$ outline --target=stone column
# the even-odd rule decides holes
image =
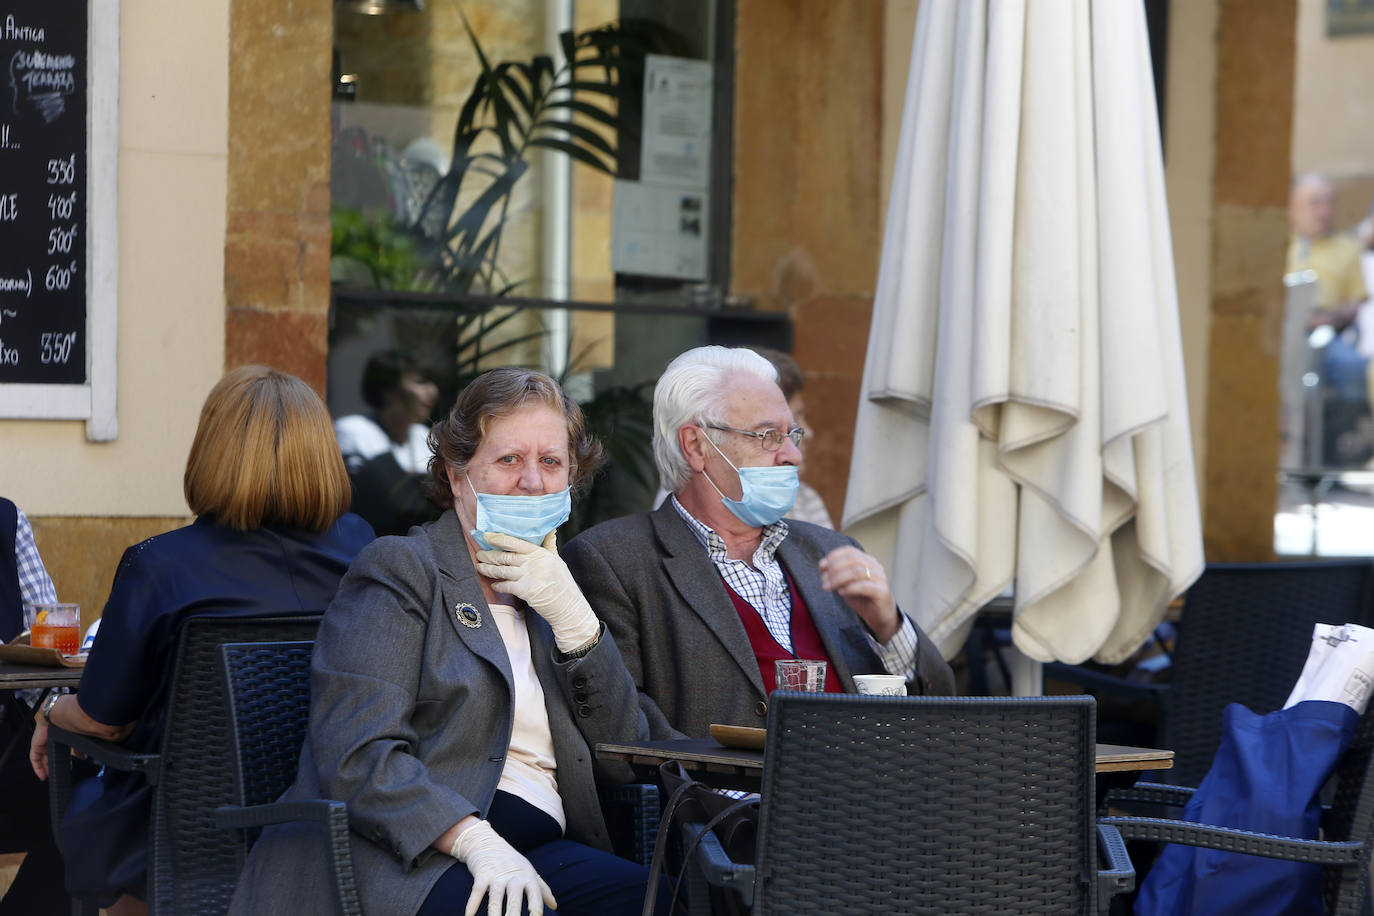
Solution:
[[[229,144],[226,242],[225,246],[226,368],[258,361],[297,375],[321,392],[325,391],[330,243],[330,79],[333,6],[331,0],[232,0],[230,14]]]
[[[1266,560],[1272,558],[1278,448],[1278,360],[1284,296],[1282,283],[1287,241],[1286,213],[1293,103],[1296,1],[1284,0],[1255,4],[1244,0],[1221,0],[1218,13],[1215,148],[1211,250],[1211,313],[1207,413],[1207,457],[1204,492],[1204,542],[1208,561]]]

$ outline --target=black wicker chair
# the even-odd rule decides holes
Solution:
[[[1046,664],[1044,676],[1078,683],[1090,692],[1157,699],[1161,706],[1161,727],[1157,744],[1175,751],[1174,768],[1157,773],[1159,781],[1172,785],[1196,786],[1210,767],[1220,741],[1224,706],[1236,701],[1261,714],[1280,708],[1301,671],[1309,649],[1314,623],[1371,623],[1370,586],[1374,564],[1365,559],[1248,564],[1210,564],[1186,595],[1169,684],[1137,685],[1085,668]],[[1143,792],[1111,793],[1113,804],[1131,794],[1146,801],[1147,786]]]
[[[1116,827],[1125,839],[1174,843],[1323,865],[1323,911],[1332,916],[1356,916],[1370,911],[1370,859],[1374,844],[1374,709],[1364,714],[1357,732],[1336,770],[1334,803],[1324,810],[1321,827],[1322,841],[1272,836],[1239,829],[1209,826],[1170,819],[1138,817],[1106,817],[1100,823]],[[1195,790],[1178,786],[1169,790],[1159,787],[1157,801],[1182,806]]]
[[[307,734],[310,694],[310,670],[314,642],[230,643],[219,647],[233,739],[234,806],[219,807],[215,819],[220,827],[238,830],[244,839],[240,847],[240,864],[263,825],[308,820],[321,826],[322,849],[332,877],[331,888],[337,912],[349,916],[361,916],[351,858],[347,806],[344,802],[320,799],[276,802],[296,777],[300,751]]]
[[[1211,564],[1187,594],[1172,673],[1161,745],[1175,751],[1174,768],[1158,773],[1166,783],[1196,787],[1210,767],[1221,739],[1223,710],[1236,701],[1261,714],[1281,708],[1301,672],[1311,644],[1314,623],[1366,623],[1370,620],[1369,593],[1371,561],[1363,559],[1255,564]]]
[[[70,749],[80,750],[110,769],[143,773],[154,789],[150,825],[147,900],[149,912],[158,916],[210,916],[225,912],[240,872],[241,839],[215,825],[215,808],[234,802],[234,775],[226,763],[232,756],[232,740],[218,651],[223,643],[313,639],[319,624],[319,613],[287,616],[224,617],[198,616],[186,619],[179,634],[162,746],[158,754],[135,754],[120,745],[55,728],[49,730],[51,808],[55,827],[60,823],[71,795]],[[80,913],[96,913],[90,900],[75,904]]]
[[[614,852],[620,856],[645,866],[650,864],[661,817],[661,805],[658,787],[652,784],[631,784],[599,787],[599,799]]]
[[[336,910],[347,916],[360,913],[349,847],[347,804],[323,799],[275,802],[296,777],[300,750],[307,734],[310,691],[310,671],[313,641],[273,643],[226,644],[220,647],[234,743],[235,806],[219,808],[215,817],[220,826],[243,831],[242,857],[246,856],[261,826],[294,821],[310,821],[320,825],[323,850],[329,865]],[[656,785],[625,785],[602,789],[601,798],[617,853],[648,865],[657,831],[660,804]]]
[[[863,914],[1092,913],[1105,910],[1112,894],[1133,887],[1135,877],[1116,831],[1094,824],[1094,701],[1088,697],[1044,698],[901,698],[779,692],[770,698],[756,867],[733,864],[709,831],[703,837],[696,859],[710,884],[737,889],[758,915],[805,912]],[[1113,862],[1111,870],[1099,871],[1099,853]],[[700,828],[688,824],[683,835],[689,843]]]

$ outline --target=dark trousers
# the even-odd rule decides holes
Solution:
[[[641,912],[648,876],[648,868],[605,852],[562,838],[557,822],[543,812],[518,797],[498,791],[487,818],[494,830],[526,857],[553,892],[560,916],[630,916]],[[417,916],[461,916],[474,883],[465,865],[455,862],[434,886]],[[671,889],[664,879],[656,912],[665,915]],[[484,903],[478,913],[487,911]]]
[[[28,753],[32,732],[31,713],[26,714],[17,698],[11,702],[7,697],[0,726],[0,754],[7,754],[0,768],[0,853],[25,852],[25,857],[11,886],[0,901],[0,916],[63,916],[70,913],[70,901],[64,889],[63,861],[53,838],[50,817],[47,785],[36,777],[28,761]]]

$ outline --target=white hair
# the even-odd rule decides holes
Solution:
[[[721,425],[725,424],[724,403],[728,391],[727,378],[734,373],[747,373],[777,384],[778,372],[768,360],[751,349],[705,346],[683,352],[669,364],[657,382],[654,393],[653,414],[654,424],[653,451],[663,488],[670,493],[678,493],[690,480],[692,472],[679,444],[678,431],[684,425]]]

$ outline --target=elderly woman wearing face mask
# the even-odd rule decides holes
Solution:
[[[639,912],[647,880],[646,869],[611,855],[594,783],[594,769],[607,779],[628,779],[628,771],[594,760],[594,743],[647,737],[647,726],[620,653],[556,554],[553,531],[569,516],[571,487],[589,475],[599,459],[599,446],[587,435],[579,408],[545,374],[498,368],[476,378],[430,435],[432,483],[446,510],[440,518],[401,537],[381,538],[362,553],[347,573],[319,631],[313,661],[310,725],[297,779],[285,798],[325,797],[347,801],[352,829],[352,852],[363,910],[369,914],[473,914],[487,896],[489,913],[543,912],[605,914]],[[255,845],[238,888],[233,913],[301,913],[331,900],[310,829],[293,826],[268,829]]]

